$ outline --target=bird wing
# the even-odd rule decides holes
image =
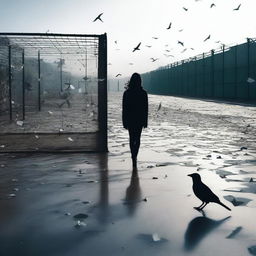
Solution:
[[[219,202],[219,199],[212,191],[208,186],[201,182],[193,185],[193,190],[195,194],[201,201],[206,202]]]

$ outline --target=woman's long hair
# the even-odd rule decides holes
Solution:
[[[131,89],[137,89],[142,88],[142,81],[141,76],[137,73],[133,73],[133,75],[132,75],[128,84],[127,87]]]

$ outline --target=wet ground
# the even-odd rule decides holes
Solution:
[[[149,95],[150,109],[149,128],[143,130],[141,148],[138,159],[138,171],[132,171],[128,142],[128,132],[121,127],[121,94],[110,94],[109,99],[109,154],[36,154],[32,155],[18,154],[2,154],[0,160],[0,225],[1,229],[0,240],[0,255],[48,255],[52,256],[87,255],[203,255],[256,255],[255,221],[256,211],[256,133],[255,105],[231,104],[225,102],[218,102],[153,95]],[[193,195],[191,178],[186,175],[195,172],[199,173],[204,181],[232,211],[230,212],[216,204],[209,204],[202,213],[192,208],[200,205],[200,201]]]

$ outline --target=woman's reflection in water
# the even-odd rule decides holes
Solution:
[[[141,201],[142,196],[141,195],[141,190],[139,182],[138,170],[137,168],[133,168],[130,184],[127,188],[126,191],[125,204],[127,207],[128,216],[129,215],[133,215],[138,205]]]

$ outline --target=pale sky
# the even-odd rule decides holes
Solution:
[[[52,33],[69,33],[100,34],[107,33],[108,39],[108,62],[112,64],[108,66],[108,73],[110,78],[121,72],[122,77],[129,76],[134,72],[143,73],[171,63],[175,61],[185,59],[219,47],[219,40],[226,45],[244,42],[247,37],[256,38],[256,22],[255,18],[256,6],[256,0],[130,0],[0,0],[0,32],[44,32],[48,30]],[[103,12],[103,21],[92,22],[97,15]],[[133,48],[141,41],[140,51],[132,52]],[[184,47],[177,44],[178,39],[184,43]],[[232,10],[242,3],[239,11]],[[202,41],[210,34],[211,38],[205,42]],[[155,62],[150,61],[150,57],[159,59]],[[170,30],[166,29],[171,21],[172,26]],[[168,58],[163,53],[175,55]],[[216,7],[210,8],[211,3],[215,3]],[[151,37],[158,37],[157,41]],[[189,8],[187,12],[183,7]],[[188,49],[182,54],[184,48]],[[152,44],[151,48],[145,47]],[[113,43],[117,39],[117,44]]]

